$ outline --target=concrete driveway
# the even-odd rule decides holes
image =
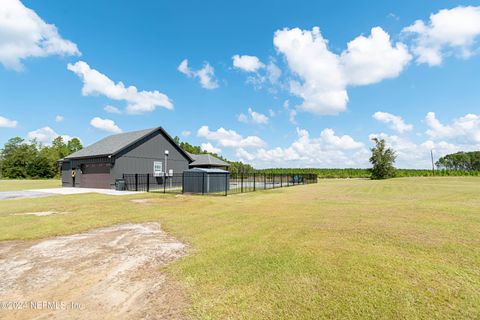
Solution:
[[[53,195],[55,194],[50,194],[46,192],[39,192],[28,190],[23,190],[19,191],[12,191],[0,192],[0,200],[11,200],[15,199],[32,198],[44,197]]]
[[[48,197],[46,196],[63,195],[80,194],[87,193],[97,193],[102,194],[119,196],[124,195],[129,195],[134,194],[139,192],[127,191],[120,191],[109,189],[83,188],[73,188],[66,187],[62,188],[38,189],[29,190],[0,192],[0,200],[8,200],[29,198]]]

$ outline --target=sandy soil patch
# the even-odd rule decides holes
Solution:
[[[65,212],[60,213],[55,211],[45,211],[43,212],[36,212],[18,213],[13,214],[16,215],[30,215],[43,217],[41,216],[47,216],[55,214],[65,214]]]
[[[157,222],[156,223],[126,224],[107,227],[76,235],[59,237],[41,241],[11,241],[0,243],[0,301],[17,303],[0,309],[0,319],[175,319],[184,318],[183,311],[186,305],[186,300],[179,287],[161,272],[161,267],[168,263],[185,255],[185,245],[164,233]]]
[[[154,202],[150,199],[134,199],[129,201],[131,201],[131,202],[136,203],[140,203],[142,204],[146,203],[150,203]]]

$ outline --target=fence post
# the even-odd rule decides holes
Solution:
[[[244,176],[243,175],[243,171],[241,174],[241,193],[243,193],[243,180]]]
[[[135,191],[138,191],[138,174],[135,174]]]
[[[184,172],[182,172],[182,195],[184,192]]]
[[[283,174],[280,174],[280,187],[283,187]]]
[[[272,177],[272,187],[274,190],[275,186],[275,174],[273,174]]]
[[[204,195],[205,181],[205,172],[203,172],[202,175],[202,195]]]
[[[164,177],[163,179],[164,187],[163,190],[165,195],[166,192],[167,176],[167,175],[166,171],[165,173],[164,171]]]
[[[227,173],[223,176],[225,176],[225,196],[229,195],[228,194],[229,184],[228,186],[229,179],[229,175],[231,174]]]
[[[147,191],[148,193],[150,188],[149,184],[150,186],[150,181],[149,176],[150,176],[147,172],[147,182],[146,180],[147,186]]]
[[[266,190],[266,172],[264,175],[264,190]]]
[[[254,174],[253,172],[253,191],[256,191],[256,185],[255,187],[256,181],[255,172]]]

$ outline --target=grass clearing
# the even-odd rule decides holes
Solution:
[[[52,179],[40,180],[26,179],[24,180],[0,180],[0,192],[5,191],[17,191],[24,190],[37,189],[56,188],[61,187],[61,183],[60,179]]]
[[[386,318],[427,319],[476,318],[480,312],[480,177],[433,177],[429,178],[401,178],[382,181],[358,180],[321,180],[317,184],[223,197],[181,196],[157,194],[142,194],[118,197],[96,194],[86,194],[6,201],[0,201],[0,240],[36,239],[79,232],[116,223],[158,221],[165,230],[180,240],[190,244],[190,256],[167,267],[166,271],[183,283],[192,301],[191,314],[200,319],[251,319]],[[45,216],[15,215],[20,212],[66,212],[70,214]],[[131,202],[135,199],[146,199],[150,201]]]

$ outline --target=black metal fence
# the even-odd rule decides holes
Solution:
[[[317,183],[317,175],[313,174],[263,174],[258,173],[248,174],[232,174],[214,175],[207,173],[192,175],[185,173],[180,173],[170,176],[166,175],[156,176],[152,174],[124,174],[125,188],[130,191],[158,192],[165,193],[187,193],[202,194],[223,195],[249,192],[308,184]]]
[[[231,173],[228,194],[250,192],[261,190],[273,189],[293,186],[307,184],[317,183],[317,175],[313,174],[272,174],[255,173],[251,174],[232,174]]]
[[[124,174],[123,178],[125,182],[125,186],[126,190],[133,191],[155,192],[170,193],[183,193],[183,174],[175,174],[171,176],[163,175],[158,176],[151,174]]]

